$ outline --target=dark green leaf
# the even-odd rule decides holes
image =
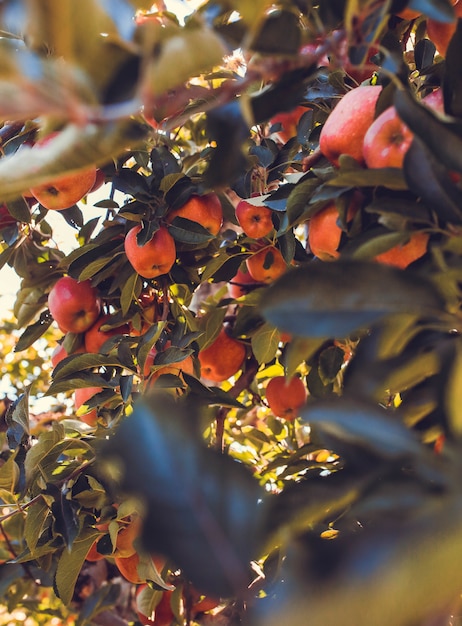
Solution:
[[[406,154],[404,161],[404,173],[410,189],[417,195],[421,197],[426,206],[435,212],[442,220],[456,224],[462,223],[462,192],[451,180],[446,169],[434,158],[430,151],[421,140],[415,137]]]
[[[35,323],[27,327],[20,337],[15,347],[15,352],[19,352],[26,349],[32,345],[36,340],[40,338],[49,327],[53,321],[53,320],[48,311],[44,311],[40,316],[39,320]]]
[[[17,221],[25,223],[30,223],[31,219],[31,215],[29,207],[27,203],[22,196],[15,200],[9,201],[7,205],[9,213],[14,217]]]
[[[80,534],[74,542],[70,551],[64,550],[59,559],[55,575],[54,587],[57,595],[65,605],[69,605],[73,595],[75,584],[89,550],[93,543],[100,535],[98,530],[86,528],[81,530]]]
[[[263,507],[261,500],[263,494],[258,484],[243,466],[204,447],[201,441],[194,433],[193,406],[185,410],[162,396],[148,404],[139,404],[132,415],[120,427],[105,450],[105,457],[114,457],[124,465],[122,488],[142,497],[148,506],[142,538],[146,550],[167,554],[196,586],[211,595],[230,596],[246,587],[249,581],[249,561],[258,554],[259,543],[257,539]],[[175,466],[175,473],[169,470]],[[147,474],[151,480],[144,480]]]
[[[370,326],[388,315],[396,313],[436,314],[442,310],[442,301],[433,286],[423,278],[382,265],[345,259],[334,263],[312,263],[308,266],[289,272],[263,292],[260,306],[263,316],[272,324],[286,332],[306,337],[345,337],[355,331]]]
[[[346,444],[352,448],[361,449],[375,456],[392,461],[414,458],[425,460],[430,453],[420,442],[416,435],[405,427],[391,412],[381,408],[372,403],[361,402],[344,397],[317,403],[308,403],[305,408],[301,408],[301,418],[307,422],[328,443],[327,447],[335,451],[338,444]]]
[[[177,241],[190,244],[204,244],[216,237],[198,223],[181,217],[175,217],[174,219],[168,228],[171,235]]]
[[[411,130],[426,146],[434,157],[447,167],[462,173],[462,139],[460,135],[460,128],[449,123],[441,121],[430,109],[420,104],[406,90],[398,89],[395,95],[395,106],[399,115]]]
[[[71,376],[81,371],[91,369],[103,367],[115,367],[120,366],[120,364],[115,356],[108,356],[98,353],[87,353],[83,354],[79,354],[71,355],[62,360],[56,367],[53,372],[53,378],[55,382]]]

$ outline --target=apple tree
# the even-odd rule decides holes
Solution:
[[[13,315],[2,327],[2,372],[14,387],[1,402],[0,527],[0,623],[125,625],[278,624],[406,626],[447,625],[460,622],[462,493],[460,485],[462,420],[461,280],[462,276],[462,0],[254,0],[208,0],[183,19],[179,10],[190,3],[134,0],[7,0],[0,5],[2,63],[0,74],[0,267],[11,267],[20,279]],[[75,240],[71,251],[64,250],[53,227],[56,216]],[[46,419],[33,407],[48,397]]]

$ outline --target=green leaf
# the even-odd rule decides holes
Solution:
[[[17,221],[25,223],[30,223],[31,217],[30,209],[27,203],[22,196],[13,201],[8,202],[8,211]]]
[[[462,544],[460,499],[454,494],[431,498],[427,495],[427,506],[413,511],[412,522],[406,521],[399,511],[380,528],[373,524],[356,533],[349,533],[344,541],[339,537],[334,543],[317,539],[291,542],[281,576],[283,582],[275,585],[274,596],[258,605],[259,615],[250,615],[251,623],[257,626],[279,626],[283,624],[305,624],[307,614],[312,626],[339,624],[343,626],[405,626],[428,623],[429,616],[434,616],[442,623],[449,623],[459,594],[462,568],[457,547]]]
[[[78,277],[78,281],[84,281],[91,278],[101,270],[108,265],[113,263],[117,255],[113,253],[109,256],[104,257],[104,256],[88,264],[80,273]],[[119,255],[123,254],[120,251]]]
[[[421,198],[425,205],[436,213],[440,219],[456,224],[462,224],[462,212],[461,208],[462,198],[462,192],[451,180],[448,172],[433,156],[430,151],[419,138],[415,138],[406,153],[404,161],[404,173],[410,189]]]
[[[41,461],[57,443],[63,440],[64,436],[64,428],[55,426],[52,431],[45,432],[41,434],[37,442],[27,453],[25,461],[26,482],[29,484],[33,479],[38,477],[37,469],[39,468]]]
[[[150,57],[146,66],[141,91],[154,97],[160,96],[177,87],[192,78],[220,64],[226,51],[222,41],[213,31],[205,27],[193,26],[187,29],[170,28],[165,34],[162,41],[158,41],[156,54]]]
[[[460,438],[462,434],[462,415],[461,411],[462,403],[462,387],[460,384],[462,373],[462,343],[456,340],[454,348],[454,356],[448,373],[446,374],[447,378],[444,391],[444,396],[443,400],[444,406],[451,431],[456,437]]]
[[[22,328],[31,322],[35,317],[39,311],[43,309],[44,303],[44,290],[40,287],[32,286],[34,287],[23,287],[17,294],[13,312],[17,320],[17,324],[19,328]]]
[[[263,317],[281,330],[300,336],[325,338],[346,337],[351,333],[368,327],[389,315],[397,313],[415,313],[423,316],[441,314],[443,310],[442,300],[431,283],[420,276],[382,265],[346,259],[331,263],[316,263],[288,272],[263,292],[260,307]]]
[[[101,165],[124,151],[128,146],[134,146],[142,140],[146,131],[145,127],[134,121],[126,120],[114,123],[89,124],[85,126],[70,124],[44,146],[22,150],[13,155],[0,159],[0,201],[7,202],[16,199],[20,194],[34,186],[50,182],[62,174],[74,173],[90,165]]]
[[[104,451],[105,457],[123,464],[122,487],[127,492],[139,495],[146,502],[147,510],[141,540],[148,553],[159,552],[171,558],[193,584],[208,594],[226,597],[244,589],[249,581],[249,562],[258,555],[259,539],[264,493],[245,467],[230,458],[205,447],[195,428],[198,417],[191,402],[182,406],[162,394],[148,403],[138,404],[132,416],[124,421]],[[175,473],[168,470],[175,466]]]
[[[180,217],[175,217],[171,224],[168,227],[169,232],[175,240],[183,243],[194,244],[204,244],[216,237],[198,223],[188,219]]]
[[[29,550],[33,553],[42,534],[45,528],[50,510],[49,507],[44,499],[40,499],[29,507],[28,508],[27,514],[25,522],[24,535]]]
[[[29,403],[29,398],[31,390],[32,385],[29,385],[15,403],[13,411],[11,414],[11,420],[17,423],[26,434],[30,436],[30,425],[29,418],[30,414]]]
[[[10,493],[14,493],[17,482],[19,478],[19,471],[15,460],[17,449],[8,459],[0,468],[0,489],[4,490]]]
[[[81,376],[74,376],[63,378],[52,383],[45,394],[48,396],[52,396],[58,393],[74,390],[79,388],[96,387],[101,387],[111,389],[115,388],[116,384],[114,380],[108,382],[103,376],[96,374],[84,374]]]
[[[451,127],[451,123],[441,121],[430,109],[418,103],[407,90],[397,89],[395,96],[395,106],[400,117],[417,137],[422,141],[436,159],[447,167],[458,172],[462,172],[462,140],[459,126]]]
[[[84,528],[74,542],[70,551],[64,550],[59,559],[55,575],[54,587],[57,595],[65,605],[69,605],[71,601],[77,579],[89,550],[93,543],[100,535],[99,531],[94,529]]]
[[[42,336],[49,327],[53,320],[47,310],[40,315],[39,321],[27,327],[20,337],[15,346],[15,352],[19,352],[28,348],[38,339]]]
[[[335,451],[339,444],[347,444],[352,454],[358,453],[354,449],[360,449],[379,458],[391,461],[401,461],[408,459],[419,460],[429,462],[431,453],[421,443],[415,433],[409,430],[390,412],[370,402],[363,402],[343,397],[330,400],[309,403],[300,411],[301,419],[310,425],[327,443],[326,447]]]
[[[78,372],[89,369],[104,367],[115,367],[120,366],[120,363],[115,356],[106,356],[99,353],[87,353],[83,354],[79,354],[71,355],[62,360],[56,367],[53,372],[53,378],[55,382],[73,375]]]
[[[284,352],[282,359],[286,377],[292,377],[302,361],[309,361],[315,353],[321,348],[324,342],[324,338],[300,337],[294,337],[288,344]]]
[[[140,276],[135,272],[131,276],[126,282],[123,287],[121,293],[120,304],[121,302],[122,315],[126,316],[131,305],[135,298],[141,293],[142,285],[142,280]]]
[[[395,168],[369,169],[358,169],[351,170],[340,169],[337,175],[330,179],[326,184],[327,186],[342,187],[375,187],[380,186],[391,189],[398,190],[407,190],[407,184],[401,169]]]
[[[267,363],[275,358],[280,338],[280,332],[270,324],[264,324],[252,335],[251,340],[252,351],[259,364]]]
[[[412,10],[414,10],[425,15],[429,18],[442,23],[450,23],[454,21],[455,17],[454,10],[451,4],[445,0],[409,0],[407,7]]]

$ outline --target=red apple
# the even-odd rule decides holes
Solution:
[[[74,395],[74,402],[76,410],[85,405],[87,401],[95,395],[101,392],[103,388],[95,387],[90,387],[86,388],[80,388],[75,390]],[[79,418],[80,420],[90,426],[95,426],[98,419],[97,410],[98,409],[94,408],[81,415]]]
[[[276,136],[282,143],[286,143],[293,137],[297,135],[297,128],[299,120],[305,112],[309,110],[308,107],[298,106],[287,112],[280,112],[270,119],[270,125],[273,126],[277,124],[281,124],[281,129],[276,131],[275,132]]]
[[[446,56],[448,45],[457,28],[457,18],[462,16],[462,3],[458,0],[453,0],[453,3],[455,11],[455,20],[450,23],[443,23],[429,18],[427,21],[427,33],[429,38],[435,45],[438,52],[444,57]]]
[[[273,230],[272,211],[268,207],[261,205],[260,206],[254,205],[245,200],[241,200],[237,205],[235,209],[235,214],[240,226],[247,236],[255,239],[259,239],[265,237]]]
[[[345,94],[331,113],[324,125],[320,135],[320,150],[334,165],[338,165],[338,159],[341,154],[347,154],[363,164],[363,143],[365,135],[374,120],[376,104],[381,91],[381,86],[360,86]]]
[[[262,283],[256,282],[247,269],[246,263],[238,271],[228,284],[228,292],[230,297],[237,298],[246,295],[254,288],[262,285]]]
[[[332,201],[309,220],[308,243],[311,252],[318,258],[324,261],[330,261],[338,258],[339,254],[338,250],[343,232],[339,224],[339,214],[338,209],[334,201]],[[351,203],[348,208],[346,219],[348,223],[353,219],[360,206],[359,199],[354,196]]]
[[[387,167],[402,168],[404,157],[413,140],[413,134],[399,117],[394,106],[387,109],[376,118],[369,128],[364,137],[363,150],[364,161],[369,168],[380,168]],[[422,99],[422,103],[438,112],[444,112],[444,106],[442,90],[438,89]]]
[[[62,331],[67,332],[79,333],[84,332],[94,323],[100,314],[101,304],[97,291],[92,286],[89,280],[80,282],[68,276],[59,279],[55,284],[51,290],[48,297],[48,306],[52,316]]]
[[[137,273],[146,279],[154,278],[169,272],[176,260],[176,247],[175,242],[166,227],[160,227],[144,245],[138,245],[137,236],[141,230],[141,226],[139,225],[134,227],[127,233],[124,244],[126,254],[129,261]]]
[[[110,329],[105,331],[101,330],[101,326],[105,325],[110,318],[110,315],[101,315],[96,321],[85,333],[84,342],[85,340],[85,351],[89,353],[99,353],[105,342],[110,338],[115,336],[129,333],[129,328],[127,324],[123,325],[119,327]]]
[[[181,208],[170,211],[167,216],[167,222],[170,223],[177,217],[185,218],[198,223],[212,234],[217,235],[223,223],[223,212],[220,200],[214,192],[203,196],[193,195]]]
[[[90,166],[79,171],[60,176],[45,183],[31,188],[30,192],[42,206],[50,210],[63,210],[72,206],[81,200],[94,187],[96,180],[96,166]],[[31,150],[39,151],[44,149],[51,140],[60,133],[55,132],[40,140],[35,143]]]

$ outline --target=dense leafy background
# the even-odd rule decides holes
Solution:
[[[154,4],[132,0],[10,0],[1,4],[0,163],[0,267],[11,266],[21,280],[12,319],[5,322],[1,339],[2,370],[17,391],[0,402],[2,448],[0,474],[0,570],[1,624],[30,617],[32,624],[129,624],[136,619],[135,586],[119,573],[114,550],[118,533],[139,513],[144,523],[136,542],[139,580],[150,582],[137,604],[147,613],[162,599],[170,598],[172,624],[281,624],[407,626],[456,623],[461,585],[461,417],[462,147],[462,31],[449,0],[366,0],[208,1],[183,24],[161,2]],[[345,155],[336,168],[319,152],[319,131],[340,98],[361,83],[383,85],[376,113],[393,104],[415,136],[402,168],[368,169]],[[55,242],[46,209],[26,196],[29,188],[96,164],[107,182],[96,205],[105,210],[104,220],[87,219],[85,201],[59,213],[76,238],[75,249],[66,255]],[[107,315],[105,330],[117,329],[97,353],[82,352],[84,336],[59,331],[47,308],[48,293],[64,274],[93,282]],[[139,223],[143,242],[165,224],[176,243],[177,259],[169,274],[146,280],[136,273],[124,252],[124,235]],[[224,324],[247,353],[238,374],[216,384],[200,377],[200,354],[214,342]],[[312,218],[334,201],[342,230],[338,260],[328,263],[315,258],[306,244]],[[269,380],[283,374],[301,377],[309,396],[295,422],[274,415],[264,395]],[[216,237],[194,221],[168,216],[193,196],[216,192],[223,208],[224,224]],[[249,285],[235,298],[228,284],[263,245],[266,271],[279,252],[287,271],[275,281]],[[234,211],[239,197],[270,209],[274,228],[262,243],[243,234]],[[420,232],[430,235],[426,253],[404,270],[376,263],[373,258]],[[192,357],[192,373],[167,372],[150,387],[143,368],[153,345],[157,351],[150,373]],[[98,411],[97,424],[88,426],[75,406],[73,391],[90,386],[100,389],[86,404]],[[441,86],[446,115],[424,109],[419,99]],[[435,23],[454,32],[446,52],[429,38]],[[29,144],[54,130],[60,131],[37,158]],[[196,609],[199,594],[218,599],[213,613]],[[60,343],[70,355],[53,369],[49,354]],[[57,401],[45,415],[33,408],[43,393]],[[301,107],[291,127],[275,115]],[[350,222],[346,211],[352,197],[360,198],[360,209]],[[102,559],[93,563],[85,559],[96,540]]]

